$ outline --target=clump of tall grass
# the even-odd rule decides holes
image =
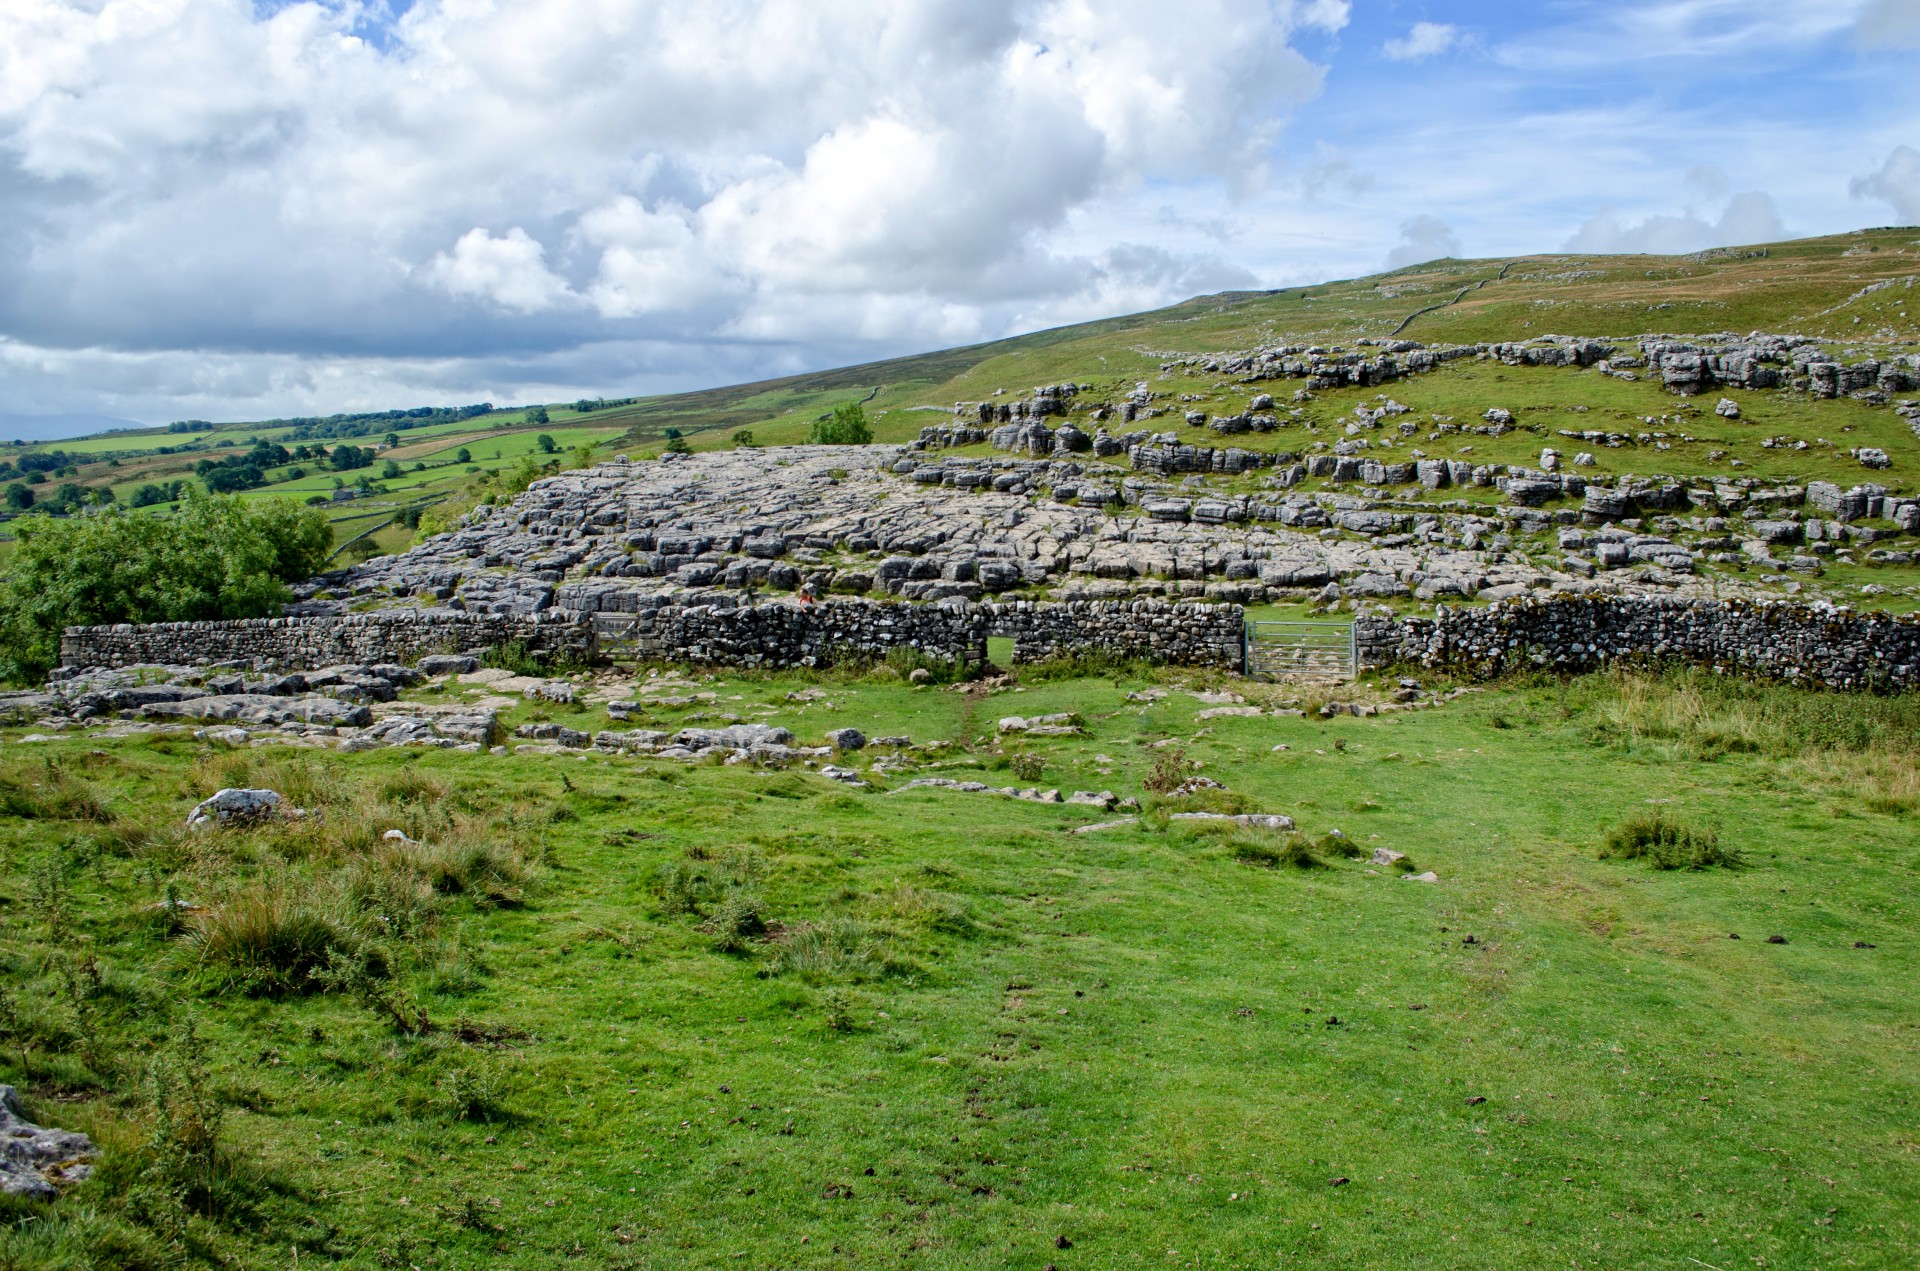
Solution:
[[[1631,817],[1611,830],[1600,853],[1602,859],[1645,859],[1661,870],[1699,870],[1714,867],[1736,868],[1743,863],[1739,852],[1721,845],[1716,834],[1709,830],[1690,826],[1660,814]]]
[[[781,935],[767,969],[770,975],[790,974],[809,982],[874,979],[883,975],[889,959],[869,925],[849,917],[838,917],[791,927]]]
[[[48,820],[66,820],[105,825],[115,820],[114,814],[90,781],[74,775],[50,756],[39,764],[11,764],[0,770],[0,817]]]
[[[1316,840],[1300,832],[1275,836],[1238,834],[1228,839],[1228,849],[1235,860],[1251,866],[1273,869],[1285,868],[1306,870],[1326,867],[1326,856],[1353,858],[1359,854],[1358,847],[1339,833],[1329,833]]]
[[[877,921],[898,923],[910,927],[949,935],[970,936],[978,931],[977,925],[964,902],[950,895],[918,887],[901,886],[876,896],[867,907],[869,914]]]
[[[725,953],[741,953],[766,932],[767,926],[759,898],[746,889],[732,889],[716,907],[702,926],[711,937],[714,950]]]
[[[306,880],[280,878],[250,884],[196,916],[186,935],[199,963],[254,994],[269,996],[313,991],[318,973],[343,957],[385,970],[384,955],[369,940],[361,918],[350,910],[338,892]]]
[[[484,907],[514,908],[524,902],[525,892],[537,869],[525,855],[510,845],[470,829],[458,830],[421,842],[381,841],[380,853],[388,860],[403,867],[439,896],[464,896]]]

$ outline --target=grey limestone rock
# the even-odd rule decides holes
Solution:
[[[282,796],[271,789],[223,788],[196,806],[187,817],[186,825],[193,826],[212,824],[225,825],[247,825],[273,819],[281,815]]]
[[[85,1163],[97,1153],[94,1143],[85,1134],[37,1125],[27,1119],[14,1086],[0,1084],[0,1193],[36,1200],[53,1200],[59,1196],[59,1185],[84,1181],[92,1168]]]

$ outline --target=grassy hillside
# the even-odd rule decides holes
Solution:
[[[1893,1267],[1909,1260],[1920,1193],[1909,1118],[1919,1080],[1911,1005],[1916,785],[1914,704],[1630,675],[1494,689],[1411,715],[1205,718],[1185,675],[1050,679],[1031,671],[1028,685],[985,697],[870,678],[725,677],[686,686],[715,698],[645,711],[656,728],[720,714],[782,722],[811,738],[841,724],[953,744],[855,791],[810,774],[575,755],[246,750],[179,737],[0,740],[0,1070],[40,1121],[87,1130],[105,1147],[94,1181],[54,1206],[0,1205],[0,1267],[125,1269],[172,1265],[468,1268],[1333,1266]],[[1600,854],[1610,828],[1657,813],[1718,837],[1741,865],[1669,872]],[[1144,820],[1082,835],[1111,812],[899,786],[923,773],[1144,796]],[[194,833],[179,826],[194,801],[225,785],[271,785],[318,814],[295,826]],[[1288,812],[1317,846],[1173,818],[1192,810]],[[1088,721],[1085,737],[995,741],[997,715],[1072,710]],[[1145,789],[1157,769],[1201,770],[1224,786],[1181,799]],[[584,729],[608,726],[597,706],[512,709]]]
[[[395,552],[415,541],[417,532],[395,518],[443,497],[472,503],[480,483],[521,463],[548,434],[561,452],[656,454],[671,428],[699,449],[730,447],[743,428],[760,444],[799,443],[814,421],[844,401],[863,400],[879,441],[906,441],[954,404],[1068,380],[1093,386],[1085,401],[1113,401],[1142,380],[1211,414],[1245,409],[1246,387],[1186,366],[1161,372],[1168,359],[1279,342],[1333,344],[1400,333],[1430,343],[1527,338],[1548,333],[1594,335],[1762,330],[1823,336],[1842,357],[1909,350],[1920,337],[1920,229],[1877,230],[1685,257],[1555,255],[1501,260],[1432,262],[1366,278],[1270,293],[1223,293],[1173,306],[984,344],[756,383],[628,401],[583,412],[571,403],[549,405],[546,423],[529,423],[525,407],[405,430],[389,450],[380,424],[367,436],[327,440],[378,447],[373,466],[341,473],[313,461],[276,467],[249,497],[325,498],[338,483],[362,485],[366,498],[329,507],[341,543],[370,530],[368,547]],[[1468,420],[1496,404],[1518,412],[1525,427],[1504,438],[1420,442],[1429,454],[1488,462],[1535,462],[1543,445],[1592,449],[1557,437],[1560,428],[1663,435],[1628,449],[1597,450],[1596,476],[1632,472],[1857,481],[1862,474],[1846,450],[1872,444],[1896,456],[1895,468],[1874,478],[1907,491],[1920,450],[1900,420],[1850,401],[1812,402],[1785,394],[1738,394],[1746,421],[1733,427],[1647,382],[1627,384],[1591,372],[1542,371],[1467,362],[1391,386],[1391,394],[1420,413]],[[245,450],[257,441],[294,444],[294,428],[281,421],[221,424],[207,431],[118,433],[68,442],[0,447],[0,462],[63,450],[70,464],[33,488],[42,503],[68,483],[130,501],[144,485],[194,480],[195,464]],[[1353,405],[1375,400],[1371,389],[1320,392],[1302,421],[1317,430],[1338,429]],[[1241,446],[1297,449],[1308,438],[1293,429],[1235,438]],[[1762,446],[1768,436],[1809,443],[1805,450]],[[11,547],[0,511],[0,565]]]
[[[744,385],[648,399],[630,409],[635,441],[655,440],[665,426],[709,431],[709,445],[737,427],[751,427],[761,441],[798,441],[814,418],[840,401],[878,389],[868,413],[883,416],[881,436],[903,440],[932,418],[913,411],[1069,379],[1109,387],[1154,375],[1167,357],[1285,342],[1330,344],[1393,335],[1433,343],[1521,340],[1544,334],[1615,335],[1764,330],[1830,338],[1842,347],[1883,348],[1920,340],[1920,296],[1904,281],[1920,275],[1920,228],[1885,229],[1681,257],[1558,255],[1470,261],[1440,260],[1374,276],[1298,289],[1201,297],[1160,311],[1081,324],[960,349]],[[1413,314],[1483,282],[1455,303],[1407,321]]]

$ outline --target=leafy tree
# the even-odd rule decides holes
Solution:
[[[758,444],[751,429],[740,429],[732,433],[730,439],[737,448],[757,448]]]
[[[537,436],[535,443],[540,452],[546,454],[553,454],[557,449],[557,444],[555,440],[550,434],[542,433]]]
[[[402,470],[396,461],[389,459],[383,465],[381,472],[382,479],[388,480],[399,478],[402,474]]]
[[[328,457],[329,466],[338,471],[346,471],[369,466],[372,462],[374,455],[372,448],[361,448],[350,445],[341,445],[333,448]]]
[[[536,406],[526,411],[525,422],[532,424],[544,424],[549,422],[548,412],[544,406]]]
[[[399,442],[399,435],[395,432],[388,432],[383,439],[383,443],[385,447],[390,448],[398,446]]]
[[[325,564],[333,533],[323,514],[277,498],[244,503],[236,498],[190,494],[180,512],[167,516],[115,508],[62,521],[31,514],[13,523],[18,544],[0,591],[0,678],[37,680],[57,661],[59,637],[64,626],[126,622],[181,621],[256,617],[274,614],[289,596],[285,583],[308,577]]]
[[[35,494],[30,486],[16,482],[6,488],[6,501],[9,508],[17,510],[24,510],[32,507],[35,502]]]
[[[264,474],[257,468],[247,465],[230,466],[209,464],[202,460],[200,475],[209,493],[224,494],[257,487],[265,483]]]
[[[532,483],[543,475],[544,467],[531,455],[522,456],[511,468],[496,473],[501,492],[508,496],[516,495],[526,490]]]
[[[462,465],[466,465],[471,463],[471,453],[467,448],[463,447],[457,451],[455,458],[455,463]]]
[[[861,445],[872,443],[873,434],[861,404],[856,402],[838,405],[827,418],[814,422],[806,438],[808,444]]]

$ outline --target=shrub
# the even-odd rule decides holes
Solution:
[[[814,423],[807,434],[806,444],[861,445],[872,443],[873,433],[861,403],[843,403],[834,408],[830,415]]]
[[[1647,859],[1660,870],[1690,869],[1699,870],[1717,866],[1735,869],[1743,863],[1738,851],[1721,846],[1715,832],[1689,826],[1661,814],[1643,815],[1626,820],[1610,831],[1599,855],[1603,859]]]
[[[539,657],[525,641],[515,640],[494,645],[481,652],[480,661],[482,666],[495,669],[503,669],[522,676],[541,676],[545,674],[545,668]]]
[[[1026,782],[1038,782],[1045,771],[1044,759],[1040,755],[1030,752],[1012,754],[1009,760],[1009,766],[1014,775],[1020,780]]]
[[[764,934],[767,929],[758,897],[742,889],[735,889],[725,897],[704,925],[704,929],[712,936],[714,950],[725,953],[746,952],[752,941]]]
[[[1156,794],[1167,794],[1179,787],[1191,774],[1191,766],[1183,747],[1173,746],[1156,752],[1150,773],[1143,779],[1142,784],[1145,789]]]
[[[191,1016],[187,1016],[149,1067],[144,1087],[155,1131],[146,1147],[148,1162],[141,1179],[147,1190],[177,1211],[210,1214],[214,1208],[221,1156],[219,1139],[224,1110],[208,1084],[207,1047]]]
[[[290,595],[285,584],[307,578],[323,566],[332,546],[332,531],[323,514],[279,498],[243,503],[238,498],[194,495],[172,516],[112,509],[62,520],[32,514],[13,523],[18,542],[0,593],[0,677],[37,680],[57,659],[59,635],[65,626],[259,617],[275,613]]]
[[[490,1065],[457,1065],[447,1069],[434,1083],[441,1108],[455,1121],[463,1120],[489,1124],[510,1117],[503,1101],[503,1083]]]
[[[840,1032],[851,1032],[857,1027],[858,1000],[844,989],[829,989],[823,996],[822,1002],[824,1021],[829,1029]]]
[[[706,878],[684,862],[672,862],[662,868],[654,886],[655,895],[660,899],[662,912],[668,916],[699,914],[707,883]]]

